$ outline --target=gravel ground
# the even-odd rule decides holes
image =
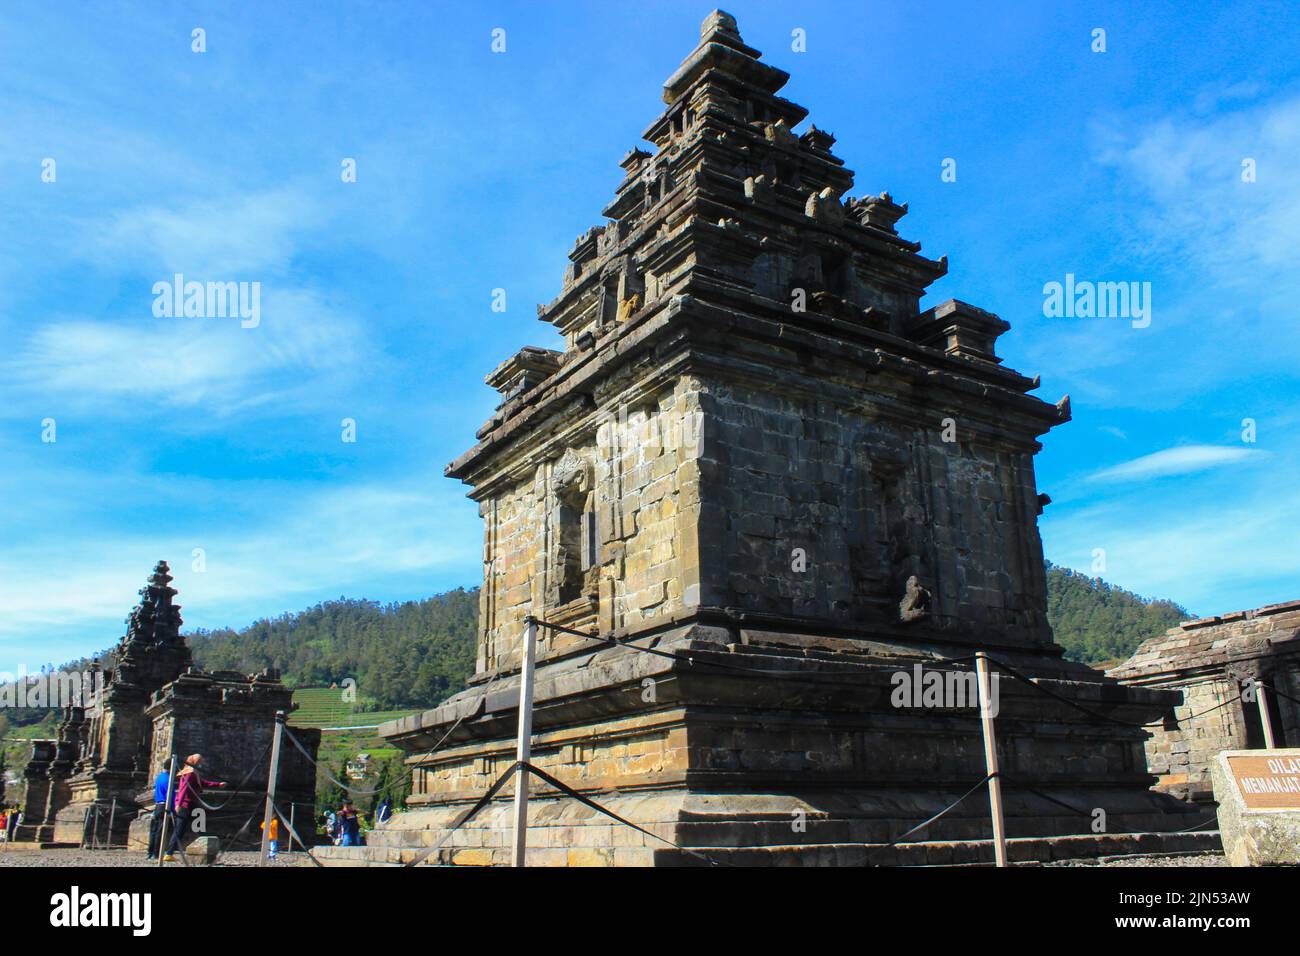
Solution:
[[[146,860],[143,852],[119,850],[88,851],[76,849],[10,850],[0,845],[0,867],[134,867],[157,866],[157,860]],[[244,867],[257,866],[259,855],[256,851],[236,851],[220,855],[217,866]],[[311,866],[310,862],[301,852],[290,855],[282,855],[272,862],[272,866]],[[163,867],[178,867],[186,865],[178,860],[167,864]]]
[[[74,849],[28,850],[10,851],[0,846],[0,867],[38,866],[43,867],[132,867],[157,866],[156,861],[146,860],[142,853],[118,850],[87,851]],[[1185,867],[1227,867],[1226,857],[1221,854],[1196,854],[1190,855],[1111,857],[1089,860],[1059,861],[1042,865],[1057,867]],[[238,851],[221,854],[218,866],[245,867],[257,865],[259,853],[253,851]],[[271,864],[280,867],[312,865],[302,853],[281,856]],[[179,861],[164,866],[183,866]]]
[[[1059,861],[1043,865],[1050,866],[1082,867],[1091,866],[1130,867],[1228,867],[1228,862],[1225,855],[1218,853],[1206,854],[1138,856],[1128,857],[1104,857],[1092,860]]]

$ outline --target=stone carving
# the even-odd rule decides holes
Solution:
[[[904,596],[899,605],[899,620],[908,623],[920,620],[928,616],[930,612],[931,592],[922,586],[917,576],[913,575],[907,579]]]
[[[573,491],[586,491],[590,484],[590,466],[587,460],[570,449],[565,452],[552,471],[552,480],[557,494],[566,495]]]
[[[620,301],[617,316],[617,321],[621,323],[629,320],[642,306],[642,294],[639,292],[634,292],[631,296]]]
[[[820,223],[835,226],[841,224],[844,219],[844,207],[830,187],[826,187],[819,192],[810,193],[805,204],[805,215]]]

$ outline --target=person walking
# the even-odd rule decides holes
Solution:
[[[166,862],[174,861],[174,854],[180,848],[183,838],[188,835],[192,827],[193,810],[199,802],[202,793],[209,788],[224,788],[228,785],[224,782],[203,778],[198,772],[203,760],[202,755],[195,753],[186,758],[185,765],[179,773],[174,797],[175,823],[164,860]]]
[[[166,804],[170,781],[168,769],[164,767],[155,778],[154,787],[154,806],[151,818],[146,859],[155,859],[160,851],[161,831],[166,814],[172,810]]]

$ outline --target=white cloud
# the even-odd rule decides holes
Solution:
[[[181,272],[198,281],[258,280],[288,268],[301,237],[320,227],[326,218],[318,205],[297,189],[287,187],[259,193],[211,197],[176,206],[139,206],[85,226],[85,251],[101,263],[119,272],[125,267],[159,271],[157,278],[170,280],[173,273]]]
[[[262,289],[261,322],[256,328],[242,328],[238,318],[124,318],[112,323],[79,317],[55,320],[36,329],[7,362],[0,362],[14,386],[39,395],[50,406],[89,408],[111,414],[117,401],[136,414],[141,399],[181,408],[205,405],[217,416],[274,402],[278,409],[333,393],[357,366],[373,367],[383,360],[370,347],[363,325],[311,289],[268,287]],[[141,311],[148,314],[152,298],[143,294]]]
[[[1240,447],[1208,445],[1190,445],[1160,451],[1097,471],[1090,476],[1088,480],[1104,482],[1134,481],[1188,474],[1225,466],[1243,463],[1266,456],[1265,451]]]
[[[1151,121],[1135,115],[1112,116],[1092,123],[1093,153],[1108,196],[1095,207],[1104,214],[1091,225],[1107,251],[1087,268],[1099,271],[1079,278],[1152,282],[1152,326],[1133,330],[1126,322],[1103,319],[1054,320],[1022,345],[1029,364],[1067,382],[1077,405],[1174,409],[1242,379],[1292,370],[1300,359],[1300,326],[1293,319],[1300,292],[1300,270],[1295,269],[1295,238],[1300,232],[1300,178],[1293,175],[1294,157],[1300,154],[1300,98],[1249,99],[1249,87],[1231,90],[1230,111],[1209,116],[1182,112]],[[1242,181],[1242,161],[1255,160],[1256,182]]]

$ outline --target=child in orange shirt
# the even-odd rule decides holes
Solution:
[[[279,822],[277,817],[273,816],[271,820],[268,835],[269,859],[275,859],[278,851],[278,832]],[[259,826],[265,831],[267,825],[263,823]]]

